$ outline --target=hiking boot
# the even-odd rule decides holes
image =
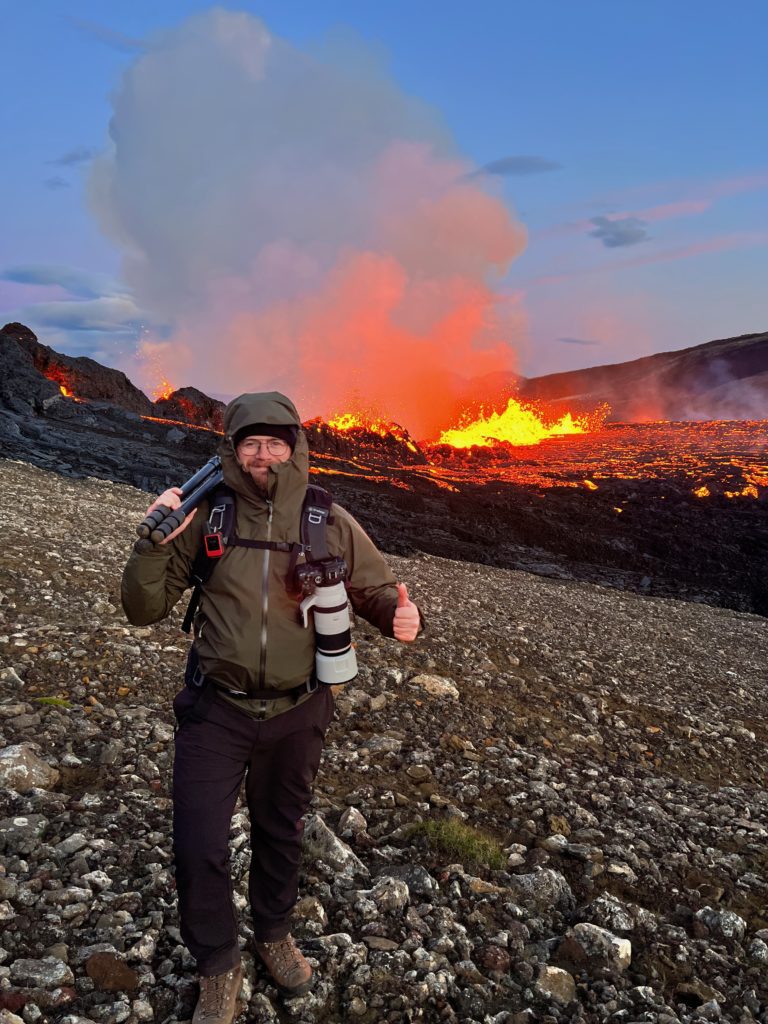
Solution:
[[[243,978],[243,965],[239,964],[227,972],[217,975],[200,977],[200,995],[191,1024],[232,1024],[236,1015],[236,1005]]]
[[[256,950],[282,994],[292,997],[306,994],[312,986],[313,976],[312,968],[298,948],[293,937],[289,934],[285,938],[271,942],[255,942]]]

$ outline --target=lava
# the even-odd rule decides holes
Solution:
[[[533,406],[524,406],[512,398],[504,409],[442,433],[438,442],[414,443],[407,429],[378,415],[359,412],[339,412],[324,424],[318,420],[305,423],[312,449],[313,471],[331,476],[356,476],[411,489],[421,481],[452,492],[472,483],[492,487],[508,483],[534,488],[542,498],[553,487],[578,488],[587,494],[604,491],[609,481],[668,481],[675,494],[688,493],[693,500],[768,503],[768,421],[662,421],[643,423],[606,423],[606,405],[586,415],[566,413],[556,420]],[[195,409],[183,396],[175,396],[181,414],[190,413],[187,419],[143,415],[142,419],[189,430],[200,430],[220,436],[222,431],[191,422]],[[62,395],[77,403],[75,373],[53,362],[46,367],[45,376],[59,386]],[[332,435],[354,442],[340,450],[322,441]],[[167,380],[159,390],[169,398]]]
[[[445,444],[421,446],[430,463],[429,474],[456,484],[471,483],[490,485],[502,482],[534,487],[544,494],[550,487],[571,487],[593,491],[609,480],[679,482],[696,499],[768,500],[768,421],[659,421],[644,424],[610,423],[592,432],[575,435],[551,436],[533,444],[515,447],[502,443],[454,449]]]
[[[80,401],[73,392],[71,374],[61,366],[53,365],[49,365],[45,372],[46,378],[59,385],[61,394],[76,401]]]
[[[458,427],[443,431],[437,444],[445,444],[455,448],[487,447],[499,442],[520,446],[536,444],[550,437],[588,433],[601,429],[610,411],[608,406],[604,405],[587,414],[574,416],[571,412],[567,412],[555,422],[547,424],[545,414],[534,405],[523,404],[511,397],[502,413],[493,412]]]
[[[328,426],[337,431],[348,433],[359,433],[368,432],[376,434],[384,438],[391,437],[402,442],[413,452],[419,451],[407,431],[397,423],[389,422],[374,416],[369,417],[363,414],[349,412],[335,414],[328,421]]]
[[[152,392],[152,400],[156,402],[170,397],[176,389],[174,387],[166,378],[163,378],[158,385],[155,386]]]
[[[144,415],[140,418],[143,420],[174,426],[178,426],[186,429],[203,430],[214,434],[223,435],[223,431],[218,431],[206,426],[196,424],[185,420],[181,420]]]

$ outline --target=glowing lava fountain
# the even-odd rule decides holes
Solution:
[[[549,437],[594,432],[602,427],[610,411],[606,404],[591,412],[580,416],[567,412],[557,422],[547,423],[543,413],[533,405],[524,405],[511,397],[503,413],[492,412],[462,426],[443,431],[437,444],[446,444],[456,448],[485,447],[500,442],[505,442],[514,446],[534,445]]]
[[[152,400],[156,402],[170,397],[176,389],[174,387],[165,377],[152,389]]]

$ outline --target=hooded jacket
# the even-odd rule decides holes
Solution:
[[[194,644],[202,673],[223,688],[244,692],[265,689],[276,690],[275,707],[266,708],[258,701],[260,717],[286,710],[295,704],[290,697],[279,699],[279,691],[289,689],[309,679],[314,667],[315,643],[313,627],[304,628],[297,618],[298,598],[285,590],[290,553],[235,546],[227,548],[203,590],[194,625]],[[241,395],[225,409],[225,435],[219,447],[225,482],[236,494],[236,532],[241,539],[300,542],[301,513],[308,480],[308,447],[296,408],[284,395],[274,393]],[[145,625],[165,618],[189,586],[192,563],[201,544],[208,513],[208,503],[203,501],[189,527],[166,545],[156,546],[147,540],[137,541],[122,576],[122,602],[128,620],[135,625]],[[390,638],[397,597],[395,577],[364,530],[340,505],[332,504],[326,543],[331,554],[345,558],[348,568],[347,590],[354,610]],[[237,430],[253,424],[292,424],[299,428],[295,447],[289,461],[270,465],[267,492],[265,496],[238,464],[232,440]]]

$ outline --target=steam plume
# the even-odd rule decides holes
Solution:
[[[525,233],[486,181],[473,181],[436,113],[399,90],[358,43],[326,47],[322,54],[305,53],[273,35],[251,15],[215,9],[193,17],[150,43],[126,72],[115,95],[109,152],[95,162],[90,182],[92,204],[105,231],[124,249],[124,276],[140,306],[169,328],[170,341],[147,345],[151,361],[162,354],[169,378],[221,394],[280,387],[296,398],[303,415],[328,414],[357,404],[398,420],[419,436],[431,435],[451,420],[466,378],[513,369],[513,337],[520,332],[523,314],[513,296],[500,297],[493,286],[525,245]]]

